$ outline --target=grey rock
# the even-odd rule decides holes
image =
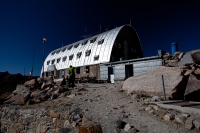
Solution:
[[[193,122],[193,123],[195,127],[195,128],[200,129],[200,119],[195,119]]]
[[[175,115],[175,121],[181,124],[184,124],[186,119],[186,117],[181,114],[179,115]]]
[[[200,92],[200,88],[199,83],[200,85],[200,80],[198,80],[195,76],[191,74],[189,77],[185,92],[185,95],[184,93],[185,100],[190,101],[200,101],[200,96],[199,98]]]
[[[192,129],[194,126],[193,122],[194,118],[190,117],[188,118],[186,118],[185,124],[185,128],[190,129]]]
[[[187,52],[183,57],[181,60],[180,62],[179,60],[178,66],[183,66],[184,64],[191,63],[196,63],[200,62],[200,50],[195,50],[193,51]]]
[[[130,97],[133,99],[139,99],[139,95],[138,94],[134,94]]]
[[[161,98],[158,96],[153,96],[151,99],[151,101],[161,101]]]
[[[127,124],[126,124],[124,128],[125,131],[129,131],[131,129],[131,125]]]
[[[149,111],[154,107],[151,106],[149,106],[145,108],[145,111]]]
[[[188,78],[182,75],[181,76],[181,71],[179,67],[167,67],[161,66],[156,68],[151,71],[147,72],[146,73],[131,77],[125,80],[123,86],[123,90],[126,90],[128,94],[134,93],[138,94],[142,94],[150,96],[161,96],[163,95],[161,91],[162,86],[162,82],[161,75],[164,75],[164,80],[165,86],[169,86],[165,88],[167,93],[166,92],[166,97],[170,98],[171,99],[182,99],[184,98],[184,94],[187,83]]]
[[[175,116],[176,115],[168,113],[164,116],[164,120],[169,121],[174,120]]]

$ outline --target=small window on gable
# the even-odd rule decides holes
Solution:
[[[62,59],[63,63],[65,60],[66,62],[67,56],[63,57]]]
[[[61,51],[59,50],[55,52],[57,53],[55,54],[57,54]]]
[[[77,54],[77,58],[80,58],[82,54],[82,52],[78,52]]]
[[[99,55],[95,55],[94,57],[94,61],[98,60],[99,59]]]
[[[85,53],[85,56],[89,56],[91,52],[91,50],[87,50]]]
[[[50,61],[47,61],[47,65],[49,65]]]
[[[75,54],[73,54],[69,56],[69,60],[72,60],[74,55]]]
[[[69,50],[74,46],[72,45],[68,47],[68,51]]]
[[[59,63],[61,58],[58,58],[57,61],[57,63]]]
[[[55,60],[54,58],[51,62],[51,64],[54,64]]]
[[[88,41],[89,40],[87,40],[83,42],[82,45],[86,45]]]
[[[62,49],[62,51],[63,53],[66,49],[66,47]]]
[[[95,37],[91,39],[90,42],[90,43],[94,43],[96,41],[97,37]]]
[[[74,48],[77,48],[79,46],[79,42],[78,44],[76,44],[75,43]]]
[[[50,54],[52,55],[56,54],[55,53],[55,51]]]
[[[104,40],[105,39],[102,39],[98,41],[98,45],[103,44]]]

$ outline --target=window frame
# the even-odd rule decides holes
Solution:
[[[65,56],[62,58],[62,62],[65,62],[67,58],[67,56]]]
[[[72,60],[74,56],[74,54],[73,54],[69,56],[69,60]]]
[[[85,57],[90,56],[91,52],[91,48],[90,50],[86,50],[85,55]]]

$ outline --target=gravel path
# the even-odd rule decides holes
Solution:
[[[198,131],[192,130],[188,130],[183,127],[183,125],[179,125],[169,122],[167,122],[146,112],[142,112],[138,110],[142,106],[143,102],[131,99],[131,96],[129,96],[124,92],[119,92],[119,90],[121,86],[119,84],[115,84],[116,88],[111,84],[89,84],[86,86],[77,86],[78,88],[82,87],[88,90],[89,91],[84,91],[85,94],[81,95],[77,95],[69,100],[74,103],[72,106],[71,110],[78,108],[80,108],[80,109],[85,117],[90,118],[92,121],[100,123],[102,127],[104,133],[114,133],[116,132],[114,127],[116,126],[115,121],[119,119],[128,123],[138,129],[142,132],[147,133],[195,133]],[[122,133],[126,131],[122,130],[121,130]]]

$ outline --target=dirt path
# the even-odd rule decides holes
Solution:
[[[141,131],[148,133],[193,133],[197,132],[193,130],[188,130],[186,129],[181,125],[174,124],[169,122],[169,123],[159,118],[149,114],[145,112],[140,112],[139,109],[143,103],[143,102],[131,99],[131,96],[129,96],[124,92],[119,92],[119,86],[118,84],[116,89],[109,86],[114,86],[111,84],[88,84],[88,87],[84,86],[82,86],[83,87],[89,91],[84,91],[85,94],[76,96],[71,99],[70,100],[74,103],[76,103],[72,105],[72,110],[76,108],[80,108],[83,112],[84,116],[89,118],[94,121],[100,123],[102,127],[104,133],[115,133],[114,127],[116,126],[115,121],[119,119],[120,119],[126,122],[135,127]],[[122,130],[121,130],[121,132],[126,132]],[[82,87],[78,86],[76,87]]]

